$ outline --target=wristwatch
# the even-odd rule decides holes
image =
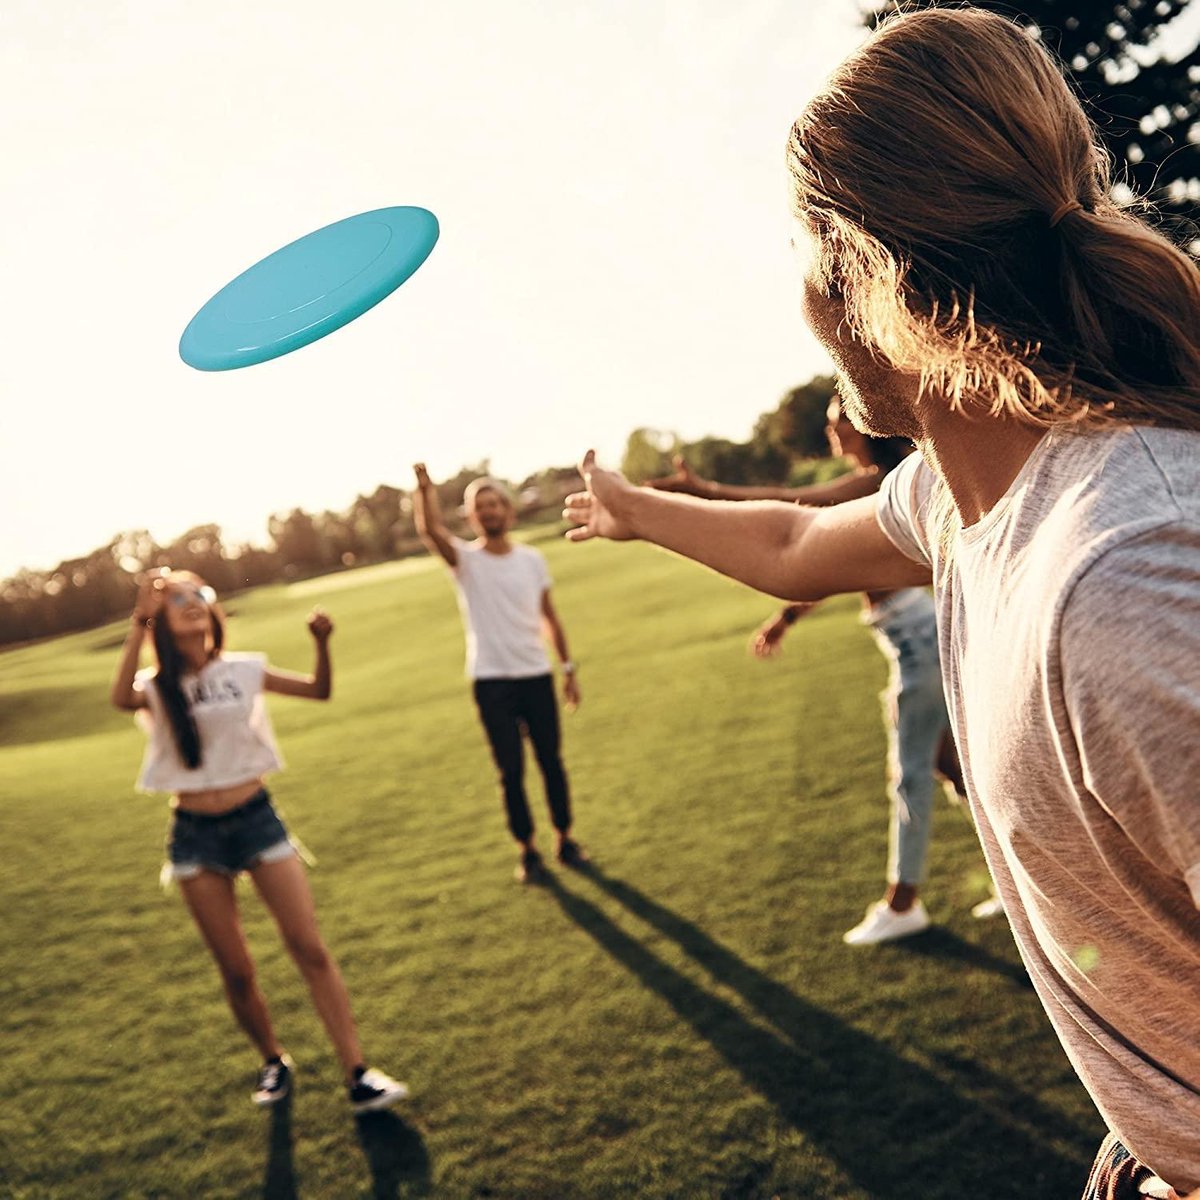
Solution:
[[[566,660],[561,663],[561,669],[563,673],[569,675],[575,673],[576,667],[575,663],[570,660]]]

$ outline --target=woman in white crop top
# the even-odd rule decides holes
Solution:
[[[250,875],[301,972],[345,1071],[351,1105],[356,1113],[382,1108],[407,1096],[406,1087],[379,1071],[365,1066],[344,982],[318,931],[312,896],[304,869],[263,784],[263,775],[282,766],[264,702],[265,691],[323,701],[331,696],[330,618],[318,610],[307,621],[316,645],[316,670],[309,676],[276,670],[261,655],[224,652],[224,621],[212,589],[193,573],[162,571],[142,584],[110,695],[116,708],[135,712],[149,738],[138,789],[173,794],[165,878],[175,880],[218,967],[233,1014],[264,1058],[252,1100],[261,1107],[279,1102],[290,1092],[293,1066],[276,1037],[238,915],[234,881],[244,870]],[[138,671],[139,656],[148,630],[152,636],[158,667]]]

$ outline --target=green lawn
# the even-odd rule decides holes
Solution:
[[[968,820],[941,802],[926,899],[938,929],[899,946],[849,950],[839,937],[881,891],[885,849],[884,740],[877,697],[887,673],[849,598],[829,604],[791,631],[782,661],[763,665],[745,654],[748,634],[774,603],[645,546],[566,545],[551,530],[533,530],[556,578],[556,598],[581,667],[584,707],[565,724],[579,835],[596,859],[591,876],[558,872],[550,889],[518,887],[490,760],[465,686],[458,612],[445,574],[428,560],[392,564],[236,597],[231,605],[231,647],[266,650],[277,665],[308,670],[312,654],[303,616],[317,602],[334,614],[335,697],[328,706],[273,697],[272,711],[288,765],[272,787],[289,823],[319,860],[312,876],[324,933],[346,976],[369,1057],[413,1086],[409,1107],[356,1122],[346,1109],[335,1061],[297,975],[247,884],[245,922],[277,1025],[300,1069],[293,1103],[268,1115],[248,1104],[255,1059],[226,1009],[216,974],[176,895],[158,887],[166,804],[132,791],[143,737],[105,698],[124,625],[0,654],[0,1196],[36,1200],[52,1197],[626,1197],[1048,1198],[1077,1196],[1103,1126],[1066,1063],[1020,967],[1004,922],[975,923],[968,910],[988,889]],[[534,814],[548,826],[534,771]]]

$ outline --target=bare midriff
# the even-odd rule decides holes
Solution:
[[[172,807],[182,810],[207,815],[219,815],[236,809],[254,796],[263,786],[261,778],[257,778],[227,787],[190,792],[180,792],[172,798]]]

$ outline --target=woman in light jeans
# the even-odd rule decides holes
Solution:
[[[941,676],[935,610],[931,595],[923,588],[864,593],[863,617],[891,665],[889,686],[883,697],[888,735],[891,813],[885,897],[869,906],[863,920],[843,936],[846,944],[865,945],[906,937],[924,930],[931,922],[917,892],[925,881],[933,807],[939,777],[961,797],[964,787],[949,725]],[[875,493],[884,477],[913,447],[901,438],[878,438],[860,434],[844,415],[836,394],[827,409],[826,434],[832,454],[850,459],[856,469],[828,483],[799,488],[726,486],[699,477],[679,458],[674,476],[651,481],[651,486],[721,500],[779,499],[826,506]],[[760,627],[752,641],[753,653],[765,659],[778,653],[787,630],[816,605],[790,604]],[[994,895],[972,909],[977,918],[997,915],[1004,911]]]

